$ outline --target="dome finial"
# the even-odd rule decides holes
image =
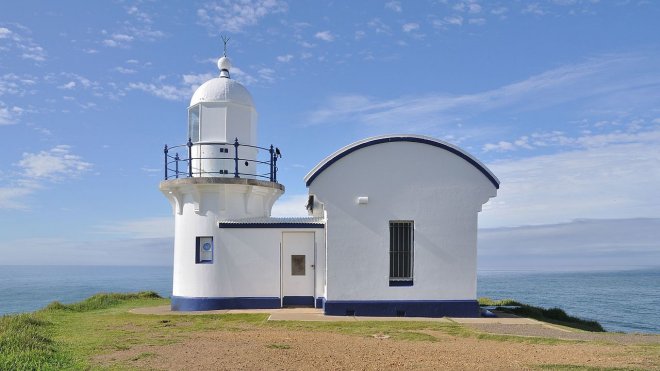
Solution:
[[[221,57],[218,61],[218,67],[220,70],[220,77],[229,78],[230,78],[229,71],[230,67],[231,69],[231,64],[228,57],[227,56],[227,44],[230,39],[230,38],[223,35],[224,36],[221,36],[224,46],[224,50],[223,57]]]
[[[223,42],[224,46],[224,52],[223,56],[226,57],[227,55],[227,45],[230,39],[230,38],[223,35],[221,38]]]

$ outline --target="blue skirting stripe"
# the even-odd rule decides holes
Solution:
[[[314,298],[313,296],[284,296],[282,299],[282,305],[287,306],[308,306],[313,307],[315,303]]]
[[[329,315],[344,316],[349,315],[354,316],[423,317],[480,317],[480,312],[479,303],[475,300],[430,300],[408,301],[403,300],[391,301],[339,301],[327,300],[324,304],[324,314]]]
[[[325,299],[324,297],[318,297],[317,299],[316,297],[315,308],[322,308],[324,307]]]
[[[189,297],[173,296],[171,300],[171,309],[174,311],[200,311],[209,310],[232,309],[266,309],[281,308],[280,297]]]

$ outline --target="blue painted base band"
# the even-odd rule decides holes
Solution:
[[[308,306],[313,307],[315,303],[314,298],[313,296],[284,296],[282,299],[282,305],[285,306]]]
[[[324,314],[329,315],[343,316],[350,315],[360,316],[417,317],[480,317],[480,312],[479,303],[475,300],[431,300],[409,301],[340,301],[326,300],[324,306]]]
[[[279,297],[189,297],[173,296],[171,300],[171,309],[174,311],[200,311],[209,310],[232,309],[272,309],[281,307],[281,302]]]
[[[324,297],[318,297],[317,299],[316,297],[315,308],[319,309],[324,307],[325,299]]]

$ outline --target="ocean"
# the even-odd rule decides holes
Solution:
[[[492,271],[478,272],[478,297],[486,296],[496,299],[510,298],[533,305],[548,307],[560,307],[572,315],[599,321],[609,331],[660,333],[660,269],[648,270],[544,273],[532,272]],[[99,292],[130,292],[153,290],[166,297],[171,295],[172,267],[64,266],[0,266],[0,315],[5,314],[31,311],[41,308],[55,300],[67,303],[78,301]]]

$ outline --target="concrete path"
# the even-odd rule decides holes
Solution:
[[[129,311],[130,313],[152,315],[198,315],[221,314],[254,314],[263,313],[270,314],[268,321],[332,321],[339,322],[362,321],[420,321],[450,323],[457,323],[481,332],[496,334],[529,337],[543,337],[559,339],[585,341],[600,341],[624,344],[655,344],[660,343],[660,335],[601,333],[593,333],[550,324],[532,319],[499,313],[503,317],[491,318],[459,318],[389,317],[328,316],[324,315],[322,309],[304,308],[262,309],[191,311],[171,311],[170,305],[152,307],[136,308]]]
[[[130,310],[131,313],[138,314],[161,315],[197,315],[220,314],[251,314],[266,313],[270,314],[269,321],[281,321],[285,320],[298,321],[419,321],[442,322],[454,322],[462,324],[542,324],[541,322],[531,319],[518,317],[508,318],[450,318],[446,317],[440,318],[412,317],[377,317],[355,316],[330,316],[324,315],[322,309],[308,308],[257,309],[242,309],[220,310],[198,311],[172,311],[169,305],[152,307],[138,308]]]

